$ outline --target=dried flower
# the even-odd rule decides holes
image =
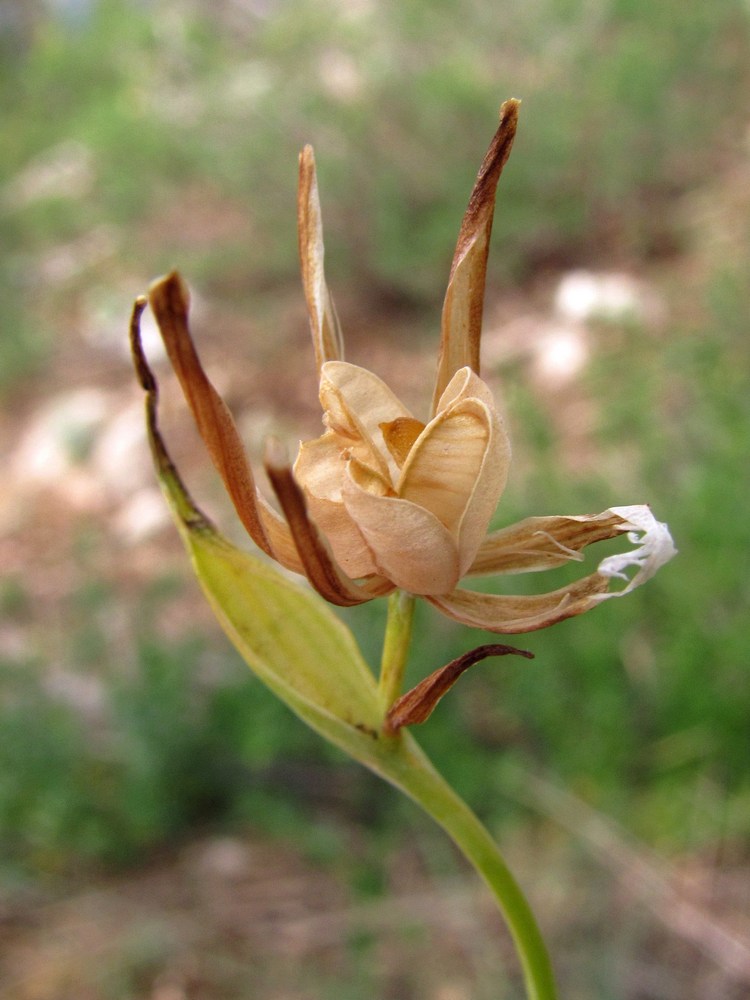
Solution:
[[[613,507],[597,515],[532,517],[487,535],[487,529],[505,486],[510,462],[510,443],[490,391],[479,375],[479,349],[487,258],[497,184],[517,131],[518,101],[503,104],[499,126],[481,167],[460,231],[443,310],[440,354],[431,416],[425,423],[415,418],[375,374],[345,361],[340,328],[324,277],[322,227],[313,153],[309,146],[301,153],[298,205],[300,255],[326,430],[319,438],[303,443],[292,468],[280,443],[272,439],[266,449],[265,466],[284,516],[278,513],[257,489],[235,422],[201,366],[188,329],[188,293],[177,273],[155,282],[148,297],[170,358],[203,439],[247,531],[262,550],[290,570],[303,574],[323,597],[338,605],[356,605],[399,588],[425,598],[450,618],[498,633],[519,633],[542,628],[590,609],[603,599],[628,593],[676,553],[666,525],[656,522],[647,506]],[[637,547],[633,551],[603,559],[596,571],[563,588],[537,596],[500,596],[459,588],[464,576],[540,571],[580,559],[586,545],[625,533]],[[622,590],[610,590],[611,582],[634,566],[637,571]]]

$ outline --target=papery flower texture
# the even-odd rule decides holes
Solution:
[[[487,260],[497,184],[515,137],[519,103],[511,99],[502,106],[499,126],[480,169],[459,234],[443,309],[440,347],[432,410],[426,422],[415,417],[374,373],[344,360],[343,338],[324,276],[322,227],[313,151],[307,146],[300,156],[298,215],[300,257],[326,431],[318,438],[302,443],[293,466],[276,439],[267,443],[264,463],[282,513],[277,512],[258,489],[234,420],[204,371],[188,329],[188,291],[176,272],[158,281],[150,288],[149,300],[171,361],[202,437],[245,528],[259,548],[288,569],[303,575],[326,600],[341,606],[355,605],[400,589],[420,596],[457,621],[498,633],[522,633],[542,628],[590,609],[603,600],[625,594],[646,580],[676,553],[667,526],[656,521],[647,506],[615,506],[595,515],[531,517],[488,534],[488,528],[506,484],[511,456],[510,441],[490,391],[479,375],[479,351]],[[602,560],[595,571],[567,586],[536,596],[489,595],[458,586],[465,576],[542,571],[579,559],[586,545],[625,533],[635,549]],[[618,577],[626,581],[624,588],[611,589]]]

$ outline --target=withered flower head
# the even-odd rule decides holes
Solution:
[[[292,468],[278,441],[269,441],[264,463],[283,514],[278,513],[258,490],[234,420],[202,368],[188,329],[188,293],[177,273],[155,282],[148,297],[172,363],[205,444],[247,531],[261,549],[288,569],[304,575],[323,597],[338,605],[355,605],[400,588],[424,598],[453,619],[498,633],[519,633],[542,628],[589,609],[602,600],[628,593],[676,553],[666,525],[656,522],[647,506],[613,507],[597,515],[531,517],[487,535],[487,530],[506,483],[510,460],[509,440],[489,389],[479,376],[479,352],[485,279],[496,187],[515,137],[519,103],[511,99],[502,106],[499,126],[480,169],[459,234],[443,309],[440,350],[432,411],[425,423],[412,414],[374,373],[345,361],[342,337],[324,275],[322,229],[313,151],[307,146],[300,156],[298,215],[300,256],[326,430],[319,438],[303,443]],[[563,588],[536,596],[498,596],[459,587],[464,576],[541,571],[583,558],[580,551],[589,544],[626,533],[636,549],[601,561],[596,571]],[[621,590],[609,589],[615,577],[628,581]]]

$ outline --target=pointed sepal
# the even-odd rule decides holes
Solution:
[[[409,691],[396,700],[386,714],[385,729],[387,733],[396,733],[403,727],[423,723],[429,718],[439,702],[468,668],[489,657],[509,655],[519,655],[529,659],[534,658],[534,653],[503,644],[485,644],[474,649],[453,660],[435,671]]]

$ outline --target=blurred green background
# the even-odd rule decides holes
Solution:
[[[519,997],[517,973],[483,896],[473,897],[481,922],[462,937],[450,921],[473,878],[417,811],[312,736],[247,674],[207,613],[153,486],[124,342],[131,300],[157,275],[177,265],[195,291],[195,329],[210,368],[240,419],[254,457],[271,428],[293,440],[316,434],[319,419],[296,256],[296,154],[306,141],[316,147],[326,233],[327,269],[354,361],[373,367],[419,410],[430,394],[442,294],[461,216],[503,98],[523,99],[519,137],[499,189],[486,312],[485,370],[510,423],[516,459],[497,525],[531,514],[586,512],[647,501],[672,530],[681,555],[634,596],[522,640],[537,660],[487,663],[471,672],[418,735],[433,759],[508,846],[550,937],[568,996],[626,998],[742,997],[750,979],[747,936],[739,965],[719,947],[697,946],[710,934],[672,928],[616,849],[624,843],[691,892],[708,924],[741,934],[750,895],[750,690],[748,679],[750,200],[750,8],[745,0],[687,6],[677,0],[494,0],[227,0],[6,2],[0,5],[0,435],[4,470],[0,504],[0,873],[6,922],[2,998],[60,997],[68,980],[86,997],[435,998]],[[195,878],[192,844],[284,851],[278,870],[339,887],[351,918],[306,952],[284,943],[284,915],[242,920],[269,929],[243,951],[194,904],[195,926],[212,929],[188,946],[168,906],[149,914],[152,931],[111,932],[90,968],[72,962],[82,939],[62,933],[59,907],[89,892]],[[232,520],[165,370],[156,360],[168,396],[164,422],[195,493],[225,527]],[[483,640],[421,609],[411,667],[415,679]],[[22,963],[32,929],[43,938],[54,918],[66,961],[48,955],[47,988]],[[369,604],[346,617],[376,664],[385,609]],[[616,823],[602,863],[591,861],[593,816]],[[553,589],[566,575],[514,580],[512,589]],[[393,897],[428,899],[423,911],[386,910]],[[576,797],[556,807],[550,788],[565,788]],[[314,920],[320,894],[299,911]]]

